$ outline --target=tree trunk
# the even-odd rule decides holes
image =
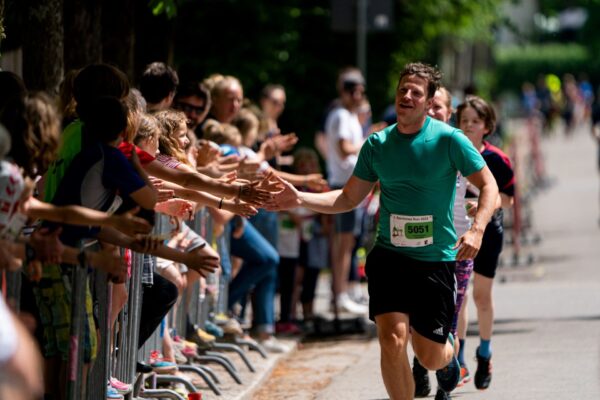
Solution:
[[[2,40],[4,37],[4,0],[0,0],[0,46],[2,41]]]
[[[134,58],[135,50],[135,27],[136,23],[135,12],[135,0],[105,0],[103,3],[102,15],[103,25],[102,37],[103,53],[103,60],[116,66],[126,73],[130,79],[133,79],[135,73]]]
[[[88,64],[102,61],[102,2],[95,0],[64,0],[64,37],[65,43],[64,50],[65,70],[68,71],[74,69],[80,68]]]
[[[63,27],[62,23],[63,9],[63,0],[27,0],[27,11],[26,28],[23,32],[23,78],[29,90],[42,90],[55,95],[63,75]]]
[[[137,1],[136,8],[137,23],[135,27],[136,44],[135,47],[135,61],[134,82],[137,82],[147,64],[157,61],[162,61],[173,67],[173,48],[174,20],[168,20],[164,14],[155,17],[146,3]],[[190,40],[195,40],[191,37]]]

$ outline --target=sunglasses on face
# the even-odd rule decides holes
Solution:
[[[274,98],[269,98],[269,100],[273,105],[280,106],[280,107],[285,106],[285,100],[278,99]]]
[[[203,113],[206,109],[205,105],[201,106],[195,106],[191,104],[183,102],[177,102],[174,104],[175,108],[186,113],[190,113],[194,112],[199,115]]]

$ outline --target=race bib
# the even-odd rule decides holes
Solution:
[[[423,247],[433,244],[433,215],[417,216],[413,216],[390,214],[390,237],[392,245],[399,247]]]

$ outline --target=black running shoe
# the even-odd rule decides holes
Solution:
[[[436,371],[436,375],[438,383],[439,388],[448,393],[449,393],[455,389],[460,381],[460,372],[461,368],[458,360],[453,353],[450,363],[445,367],[441,369]],[[448,337],[450,343],[454,348],[454,339],[452,334],[450,333]]]
[[[450,394],[438,387],[434,400],[451,400],[451,398]]]
[[[477,347],[476,353],[477,367],[474,378],[474,382],[477,389],[482,390],[487,389],[490,385],[492,377],[492,368],[491,357],[487,359],[480,356]]]
[[[415,384],[415,393],[414,397],[419,398],[427,397],[431,391],[431,387],[428,375],[428,370],[421,365],[416,357],[414,357],[413,362],[413,366],[412,371]]]

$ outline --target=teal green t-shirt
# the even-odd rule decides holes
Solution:
[[[372,182],[379,181],[381,189],[379,222],[376,244],[393,250],[415,259],[425,261],[455,261],[456,252],[453,248],[457,239],[453,222],[453,210],[457,171],[466,176],[481,170],[485,165],[485,161],[466,136],[459,130],[437,120],[427,117],[422,129],[416,134],[408,135],[398,132],[395,124],[379,132],[372,134],[363,145],[353,173],[358,178]]]
[[[45,176],[44,197],[44,201],[51,202],[62,179],[66,171],[77,154],[81,153],[82,145],[82,129],[83,123],[79,120],[75,120],[66,127],[63,132],[56,160],[50,166]]]

